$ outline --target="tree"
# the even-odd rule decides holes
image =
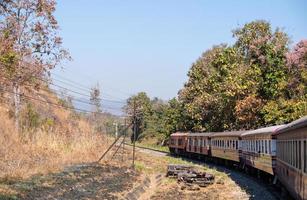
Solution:
[[[127,114],[130,118],[131,123],[133,123],[132,130],[132,131],[136,130],[136,133],[135,138],[132,133],[131,139],[132,143],[134,140],[139,140],[141,137],[141,133],[143,133],[146,128],[148,124],[147,123],[148,118],[150,117],[152,112],[152,108],[150,99],[145,92],[141,92],[131,97],[127,100],[127,105],[125,106],[125,110]]]
[[[102,124],[98,121],[102,120],[102,116],[101,99],[101,94],[99,84],[98,82],[96,85],[91,88],[90,97],[90,101],[92,105],[92,109],[93,113],[92,113],[90,118],[92,123],[94,124],[96,132],[97,131],[101,131],[102,129],[103,124]]]
[[[101,105],[101,95],[99,83],[96,84],[96,85],[91,88],[90,97],[91,95],[90,99],[92,106],[93,104],[93,109],[92,109],[94,113],[100,113],[102,112]]]
[[[282,31],[278,28],[273,32],[270,23],[261,20],[251,22],[233,31],[234,36],[236,40],[234,45],[228,45],[224,44],[213,47],[205,52],[201,56],[191,67],[188,73],[188,80],[183,89],[179,91],[178,99],[183,108],[180,112],[186,113],[184,123],[186,127],[190,127],[192,131],[220,131],[238,129],[250,129],[272,124],[286,123],[307,114],[306,108],[307,100],[306,78],[307,42],[304,40],[298,43],[293,50],[289,52],[289,40],[287,34]]]
[[[29,83],[38,85],[41,82],[37,79],[47,75],[50,69],[54,68],[58,64],[64,59],[70,58],[68,52],[62,48],[62,39],[58,35],[58,31],[59,27],[54,15],[56,3],[55,0],[6,0],[1,2],[0,7],[0,42],[5,41],[5,45],[9,47],[4,53],[1,47],[1,68],[0,72],[2,77],[6,78],[9,87],[13,88],[14,95],[15,117],[16,128],[18,128],[18,122],[20,106],[20,100],[21,88],[25,83]]]

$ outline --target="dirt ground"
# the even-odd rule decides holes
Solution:
[[[150,199],[154,200],[173,199],[215,199],[219,200],[228,199],[275,199],[264,187],[243,176],[231,172],[223,171],[214,168],[193,163],[177,158],[169,157],[164,154],[140,150],[137,151],[136,155],[135,170],[131,168],[132,159],[131,148],[127,147],[126,151],[121,151],[112,161],[108,162],[104,161],[99,164],[94,164],[88,163],[71,166],[60,172],[49,174],[36,175],[26,180],[14,180],[6,179],[0,180],[0,200],[5,199],[90,199],[116,199],[141,200]],[[165,177],[167,165],[170,164],[190,164],[195,166],[200,170],[204,170],[215,175],[215,183],[195,191],[190,191],[184,188],[174,179]],[[109,156],[106,160],[111,160]]]

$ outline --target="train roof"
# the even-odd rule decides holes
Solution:
[[[276,134],[284,133],[285,132],[291,130],[300,128],[305,127],[307,126],[307,116],[305,116],[288,124],[283,127],[279,128],[276,132]]]
[[[281,128],[285,126],[286,125],[277,125],[273,126],[265,127],[253,130],[248,131],[243,134],[242,133],[242,137],[247,136],[258,134],[271,134],[275,133],[278,128]]]
[[[174,132],[176,133],[172,133],[171,136],[185,136],[189,134],[188,132]]]
[[[216,132],[211,134],[211,137],[216,137],[231,136],[241,136],[242,133],[246,132],[245,130],[243,131],[230,131],[220,132]]]
[[[197,133],[189,133],[188,136],[203,136],[208,137],[212,135],[212,133],[210,132],[201,132]]]

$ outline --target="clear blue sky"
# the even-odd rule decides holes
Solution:
[[[269,21],[275,27],[282,27],[290,36],[294,43],[307,37],[307,1],[289,0],[256,0],[252,1],[240,0],[220,0],[212,1],[206,0],[111,0],[107,1],[101,0],[59,0],[56,13],[61,29],[61,35],[64,40],[64,46],[68,48],[73,58],[72,62],[65,63],[63,71],[58,68],[55,73],[89,87],[99,82],[101,86],[103,97],[111,99],[125,99],[128,95],[141,91],[147,92],[151,98],[155,96],[167,100],[176,96],[178,91],[187,79],[186,75],[192,63],[199,57],[201,53],[215,44],[233,42],[231,30],[253,20],[262,19]]]

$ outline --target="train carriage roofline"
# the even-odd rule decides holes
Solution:
[[[270,134],[274,133],[279,129],[284,127],[286,125],[276,125],[272,126],[260,128],[253,130],[247,131],[241,135],[242,137],[247,136],[261,134]]]
[[[214,133],[208,132],[202,132],[192,133],[192,132],[187,135],[189,136],[198,136],[209,137]]]
[[[230,131],[220,132],[216,132],[211,134],[211,137],[226,137],[231,136],[236,137],[237,135],[237,137],[242,135],[242,134],[246,132],[246,130],[241,130],[243,131]]]
[[[307,126],[307,115],[303,117],[292,122],[288,124],[283,127],[277,129],[275,133],[276,134],[278,134],[286,132],[291,130],[300,128],[305,127]]]
[[[174,133],[173,133],[169,136],[186,136],[190,133],[186,132],[176,132]]]

